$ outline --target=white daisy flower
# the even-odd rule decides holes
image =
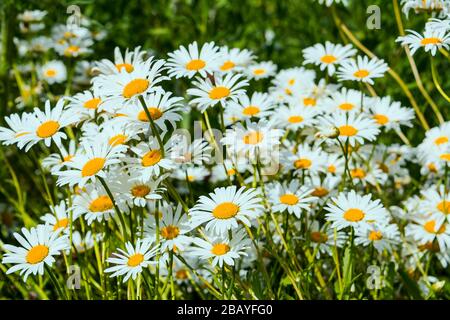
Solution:
[[[122,282],[126,282],[131,277],[134,281],[138,274],[142,273],[143,269],[149,266],[157,263],[151,260],[156,254],[159,249],[158,247],[151,248],[152,244],[152,241],[148,239],[138,239],[134,247],[130,241],[125,244],[125,250],[119,248],[117,253],[113,253],[111,258],[106,259],[108,263],[115,265],[104,270],[107,273],[112,273],[109,277],[115,277],[125,275]]]
[[[65,166],[67,162],[71,162],[73,158],[77,152],[76,147],[76,143],[74,140],[70,140],[69,144],[69,148],[68,150],[62,145],[57,146],[60,152],[61,153],[54,153],[50,155],[42,160],[42,166],[47,169],[51,172],[57,172],[61,170],[61,168]]]
[[[99,106],[101,110],[105,110],[111,113],[114,113],[130,105],[137,103],[138,97],[147,93],[162,90],[157,84],[169,78],[161,75],[165,61],[161,60],[154,60],[152,56],[143,62],[136,63],[135,68],[132,72],[128,73],[123,67],[119,73],[108,75],[99,75],[93,79],[94,90],[102,93],[102,101]]]
[[[60,205],[50,206],[51,213],[48,213],[41,217],[41,220],[54,231],[62,231],[68,233],[72,227],[73,222],[78,218],[78,215],[74,214],[71,217],[69,208],[66,208],[66,202],[63,200],[61,200]]]
[[[30,113],[23,113],[20,115],[16,114],[12,114],[4,118],[9,128],[5,127],[0,127],[0,141],[5,145],[9,145],[17,143],[19,149],[21,149],[28,144],[33,137],[33,135],[29,128],[30,122],[30,118],[34,118],[34,115]]]
[[[96,63],[96,69],[98,69],[101,74],[108,75],[112,74],[119,73],[124,69],[127,73],[133,72],[138,65],[143,62],[143,56],[147,53],[141,49],[140,45],[130,52],[127,47],[123,56],[118,46],[114,50],[114,61],[103,59],[97,62]]]
[[[94,119],[98,111],[99,104],[101,103],[100,97],[96,94],[88,90],[78,93],[71,97],[68,97],[69,104],[67,106],[73,113],[78,114],[81,120],[85,120]]]
[[[267,78],[272,76],[276,74],[277,66],[271,61],[264,61],[254,64],[250,65],[246,68],[245,72],[247,76],[251,79],[259,80],[260,79]]]
[[[262,118],[268,115],[268,111],[273,107],[273,102],[270,96],[266,93],[254,92],[251,97],[251,98],[247,95],[241,95],[237,101],[231,101],[227,103],[225,110],[226,114],[232,113],[237,115],[239,120],[249,119],[253,117]]]
[[[261,199],[257,190],[252,188],[246,189],[244,186],[237,190],[236,186],[216,188],[208,197],[202,195],[195,206],[189,211],[193,228],[206,223],[205,229],[213,231],[216,234],[224,234],[229,230],[238,228],[238,222],[241,222],[248,226],[251,225],[251,219],[258,217],[262,210]]]
[[[402,107],[400,102],[391,101],[391,98],[389,96],[381,98],[375,99],[369,107],[369,111],[377,124],[383,127],[388,131],[394,129],[399,129],[401,125],[405,126],[412,127],[412,121],[415,117],[414,110],[411,108]]]
[[[27,151],[35,144],[41,141],[43,141],[48,148],[53,140],[57,146],[61,144],[61,139],[66,139],[67,137],[65,133],[60,130],[78,121],[79,119],[78,115],[68,110],[64,110],[65,99],[59,99],[55,106],[52,110],[49,99],[45,103],[45,110],[44,112],[37,108],[34,109],[34,117],[30,117],[28,127],[30,128],[31,134],[29,138],[30,140],[25,149]]]
[[[316,44],[303,50],[304,64],[313,64],[319,66],[321,71],[327,70],[329,76],[332,76],[336,70],[336,66],[340,64],[347,59],[355,55],[357,51],[353,47],[351,44],[344,46],[340,44],[334,44],[328,41],[324,44]]]
[[[178,78],[185,77],[191,78],[198,73],[201,77],[206,78],[207,76],[212,74],[220,68],[222,55],[219,51],[219,47],[215,46],[214,42],[205,43],[199,51],[196,40],[194,42],[188,45],[188,49],[187,49],[181,45],[178,50],[168,54],[169,57],[167,65],[169,68],[169,76]]]
[[[320,172],[324,172],[326,169],[325,165],[326,159],[326,154],[319,148],[310,147],[308,144],[304,143],[297,146],[296,153],[288,152],[283,153],[282,163],[286,171],[293,171],[297,175],[302,175],[304,171],[314,175]]]
[[[333,113],[335,114],[323,116],[319,118],[319,131],[328,131],[334,128],[338,128],[339,134],[338,138],[343,145],[348,140],[350,146],[354,146],[358,143],[363,144],[365,140],[369,141],[373,141],[379,133],[380,131],[376,122],[364,115],[357,115],[352,113],[347,115],[343,113]],[[335,143],[335,140],[327,139],[330,142]]]
[[[341,112],[345,113],[352,112],[360,112],[363,108],[363,104],[365,106],[369,103],[369,99],[359,91],[351,89],[343,88],[339,91],[333,92],[330,97],[326,98],[323,103],[327,107],[323,109],[328,113]]]
[[[417,32],[413,30],[405,30],[410,33],[405,36],[398,37],[395,42],[399,42],[403,45],[408,45],[411,51],[412,56],[419,48],[424,48],[425,52],[429,52],[429,50],[434,57],[438,49],[442,48],[449,49],[450,41],[450,34],[446,34],[445,30],[428,29],[424,31],[424,35],[422,35]]]
[[[44,80],[49,84],[60,83],[64,82],[67,78],[67,71],[65,66],[63,62],[55,60],[53,60],[46,63],[46,64],[39,68],[38,73],[40,79]]]
[[[310,223],[309,229],[309,237],[310,243],[315,252],[317,250],[316,258],[319,259],[322,254],[326,254],[332,257],[333,253],[334,247],[342,248],[345,244],[348,238],[345,232],[341,231],[336,231],[336,237],[335,234],[335,229],[331,228],[327,228],[324,224],[321,228],[318,221],[315,220]]]
[[[159,231],[161,239],[161,251],[170,250],[179,250],[184,251],[187,246],[192,242],[192,238],[186,235],[192,229],[187,215],[182,212],[182,206],[178,205],[174,211],[173,205],[169,205],[163,212],[161,219],[159,221]],[[153,215],[148,217],[144,223],[144,237],[149,239],[152,241],[156,241],[156,221]]]
[[[187,166],[189,167],[182,168],[178,168],[173,172],[172,176],[177,179],[179,180],[186,181],[186,180],[191,183],[196,182],[203,182],[210,173],[204,166],[198,167]]]
[[[319,112],[314,108],[300,108],[293,106],[281,106],[273,110],[272,115],[275,123],[281,127],[281,128],[291,130],[295,132],[300,129],[307,127],[314,126],[315,122],[315,117]]]
[[[381,223],[387,220],[388,213],[379,200],[371,200],[372,195],[368,194],[363,196],[358,195],[353,189],[349,193],[341,193],[336,197],[331,199],[332,203],[329,203],[325,209],[329,212],[326,215],[326,220],[332,222],[331,227],[340,230],[349,226],[356,228],[373,222]]]
[[[237,232],[233,232],[231,240],[229,239],[228,235],[224,236],[220,236],[210,237],[205,240],[198,238],[193,239],[194,246],[191,247],[190,253],[194,256],[198,256],[200,259],[205,260],[212,259],[212,265],[213,267],[217,265],[221,267],[225,264],[231,266],[235,265],[235,260],[239,259],[242,256],[247,256],[245,250],[250,247],[250,239],[248,239],[244,231],[242,229]]]
[[[98,141],[92,144],[86,144],[81,145],[80,150],[72,159],[72,161],[66,163],[67,170],[62,170],[54,173],[58,176],[57,185],[60,186],[67,185],[72,186],[77,185],[82,188],[87,183],[90,181],[95,182],[97,177],[106,178],[106,173],[105,169],[110,165],[120,163],[125,151],[126,151],[127,147],[123,145],[112,146],[102,141]]]
[[[355,233],[355,245],[361,245],[366,247],[372,245],[373,245],[376,250],[381,253],[385,250],[392,252],[396,245],[400,243],[400,233],[397,224],[370,224],[356,228]]]
[[[412,224],[408,224],[406,227],[405,234],[411,237],[417,241],[421,244],[433,243],[435,241],[438,243],[440,252],[446,252],[450,247],[450,229],[447,222],[444,217],[439,218],[429,218],[417,219],[416,223]]]
[[[9,274],[20,270],[20,275],[24,275],[24,282],[30,274],[37,275],[35,274],[44,275],[44,265],[51,267],[55,261],[54,256],[60,255],[62,251],[70,248],[70,246],[67,235],[62,235],[58,232],[54,232],[47,226],[43,225],[39,225],[29,230],[25,228],[21,229],[23,236],[17,233],[13,234],[21,246],[15,246],[7,244],[3,246],[8,252],[3,255],[2,264],[15,264],[5,272]]]
[[[297,180],[293,180],[289,183],[285,182],[286,183],[281,184],[277,182],[268,190],[269,202],[272,206],[272,211],[282,213],[286,211],[290,214],[294,214],[299,219],[303,210],[309,210],[311,207],[311,203],[315,201],[317,198],[311,195],[314,189],[310,189],[304,186],[300,186],[300,182]]]
[[[169,140],[171,152],[169,156],[172,159],[179,165],[183,166],[182,167],[194,165],[203,165],[205,161],[205,163],[209,163],[211,159],[211,154],[212,148],[206,140],[202,138],[196,139],[190,143],[189,141],[189,137],[182,135],[175,135]]]
[[[125,160],[127,167],[133,175],[140,176],[142,180],[149,180],[155,176],[159,176],[164,169],[169,171],[175,168],[175,162],[167,156],[171,153],[168,141],[164,147],[164,151],[160,150],[159,144],[155,138],[151,137],[150,138],[148,143],[142,142],[136,146],[131,148],[131,151],[138,157],[126,157]]]
[[[219,70],[224,73],[229,72],[239,72],[243,70],[243,68],[252,63],[255,58],[252,51],[245,49],[242,50],[237,48],[231,48],[231,49],[226,46],[220,48],[221,59]]]
[[[187,94],[195,97],[188,104],[194,105],[203,113],[210,107],[215,106],[218,102],[225,108],[226,102],[238,100],[239,96],[245,94],[245,89],[241,89],[248,85],[248,81],[240,74],[229,73],[223,76],[216,74],[212,75],[213,81],[209,77],[204,79],[197,77],[193,84],[196,88],[191,88],[187,90]]]
[[[366,56],[357,56],[356,60],[354,59],[349,59],[342,62],[337,72],[338,77],[340,81],[350,80],[353,81],[364,82],[373,85],[374,83],[373,79],[383,77],[385,72],[389,70],[388,65],[381,59],[374,58],[370,59]]]

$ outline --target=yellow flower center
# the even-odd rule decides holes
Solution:
[[[46,76],[51,78],[52,77],[56,76],[57,73],[55,69],[47,69],[45,72],[45,74]]]
[[[247,144],[255,145],[259,143],[263,140],[264,135],[261,132],[257,131],[253,131],[249,133],[245,135],[244,134],[243,141],[246,145]]]
[[[370,73],[369,72],[369,71],[365,69],[361,69],[361,70],[356,71],[354,74],[355,77],[360,78],[364,78],[368,77]]]
[[[366,177],[366,174],[364,170],[360,168],[355,168],[350,171],[350,174],[352,178],[357,178],[362,179]]]
[[[311,231],[310,237],[313,242],[320,243],[325,243],[328,239],[328,238],[327,234],[317,231],[313,231],[312,233]]]
[[[359,209],[355,208],[350,208],[352,209],[348,209],[345,213],[344,211],[344,219],[351,222],[357,222],[361,221],[364,217],[365,215],[363,211]]]
[[[149,88],[150,82],[146,79],[142,79],[138,78],[131,81],[124,87],[122,94],[125,98],[129,99],[135,95],[140,94],[144,92]]]
[[[349,111],[353,109],[355,107],[354,104],[348,103],[343,103],[339,105],[338,108],[345,111]]]
[[[256,75],[262,75],[266,73],[266,70],[264,69],[260,69],[262,68],[253,70],[253,74]]]
[[[128,136],[123,134],[118,134],[109,139],[108,143],[110,144],[108,145],[115,146],[124,144]]]
[[[81,171],[82,178],[83,177],[92,176],[96,174],[101,170],[102,170],[105,164],[106,160],[103,158],[97,157],[99,158],[94,158],[86,162]]]
[[[280,202],[286,205],[293,205],[297,204],[299,200],[297,196],[293,194],[285,194],[279,197]]]
[[[212,214],[215,218],[220,219],[229,219],[235,216],[236,216],[239,211],[239,206],[231,202],[223,202],[215,207],[212,212]]]
[[[123,63],[121,64],[116,64],[116,67],[119,72],[120,72],[123,67],[125,69],[127,73],[131,73],[134,69],[133,65],[127,63]]]
[[[134,197],[138,197],[143,198],[149,194],[151,190],[149,189],[151,188],[146,185],[137,185],[133,187],[132,186],[131,193]]]
[[[156,164],[161,160],[162,156],[161,152],[158,150],[151,150],[145,154],[142,158],[142,166],[147,167],[152,166]]]
[[[37,128],[36,133],[38,137],[43,138],[48,138],[52,136],[59,130],[60,126],[60,124],[56,121],[50,120],[43,123]]]
[[[443,223],[439,229],[440,230],[435,231],[436,227],[436,221],[434,220],[429,220],[431,221],[427,221],[424,225],[424,228],[427,232],[437,234],[441,234],[446,231],[445,223],[444,225]]]
[[[130,267],[135,267],[140,265],[144,260],[144,256],[142,254],[138,253],[136,253],[128,258],[127,266],[128,265]]]
[[[260,112],[260,109],[256,106],[247,106],[249,107],[245,107],[242,112],[244,114],[242,115],[250,116],[254,116]]]
[[[436,37],[428,37],[430,38],[425,38],[421,40],[420,44],[424,46],[427,45],[435,45],[440,44],[442,43],[441,39],[440,39]]]
[[[179,229],[177,226],[169,225],[162,228],[161,229],[161,236],[166,239],[169,240],[176,238],[179,234]]]
[[[433,172],[437,172],[437,169],[434,163],[429,163],[431,164],[427,164],[429,165],[427,166],[430,171]]]
[[[101,100],[100,98],[94,98],[85,102],[83,106],[88,109],[97,109],[99,104],[100,104]]]
[[[311,167],[312,163],[312,161],[308,159],[304,158],[301,158],[294,161],[294,167],[297,169],[307,169]]]
[[[230,177],[231,176],[236,174],[236,170],[234,169],[229,169],[228,171],[227,169],[227,173]]]
[[[449,140],[447,136],[441,136],[437,138],[434,141],[435,144],[439,146],[440,145],[448,142]]]
[[[358,130],[354,127],[350,125],[343,125],[338,128],[341,136],[353,136],[357,134],[358,132]]]
[[[291,116],[288,118],[288,122],[295,124],[296,123],[301,123],[304,119],[303,117],[299,116]]]
[[[188,274],[186,270],[185,269],[181,269],[177,271],[176,272],[175,277],[180,280],[183,280],[188,278]]]
[[[212,88],[209,93],[209,97],[212,99],[220,99],[228,97],[230,94],[230,90],[226,87],[222,86],[218,86]]]
[[[160,119],[163,113],[157,108],[151,107],[152,108],[148,108],[148,110],[152,119],[153,120],[155,120]],[[144,110],[143,110],[139,112],[138,116],[138,120],[139,120],[143,122],[149,122],[148,116]]]
[[[74,155],[68,155],[62,158],[64,159],[61,161],[63,163],[71,161],[73,159]]]
[[[41,262],[47,257],[49,253],[49,249],[47,246],[43,245],[36,245],[29,250],[26,256],[26,262],[30,264],[36,264]]]
[[[72,45],[68,47],[64,50],[64,54],[67,56],[69,56],[75,53],[79,52],[80,47],[79,47],[75,45]]]
[[[368,236],[368,239],[371,241],[377,241],[382,239],[383,237],[381,231],[371,231]]]
[[[295,79],[293,78],[291,79],[289,79],[288,84],[289,85],[291,86],[295,84]]]
[[[381,114],[377,114],[373,116],[374,119],[378,124],[383,125],[384,125],[389,122],[389,118],[386,116]]]
[[[205,67],[206,64],[205,61],[204,61],[200,59],[193,59],[195,60],[191,60],[188,64],[187,62],[186,66],[185,66],[187,70],[192,71],[197,71]]]
[[[102,195],[95,199],[90,203],[89,210],[92,212],[102,212],[113,209],[113,203],[111,199],[106,195]]]
[[[219,243],[214,245],[213,246],[211,250],[212,254],[220,256],[221,255],[223,255],[230,251],[230,248],[228,244],[223,243]]]
[[[338,59],[335,56],[331,55],[325,55],[323,56],[322,56],[320,60],[324,63],[329,64],[333,63]]]
[[[227,71],[235,67],[235,63],[229,60],[225,62],[224,63],[220,68],[221,71]]]
[[[313,196],[319,197],[323,197],[329,194],[329,192],[326,188],[322,187],[316,187],[312,193],[310,194]]]
[[[444,160],[445,161],[450,161],[450,153],[445,153],[440,155],[440,159]]]
[[[65,228],[67,227],[69,223],[69,219],[67,218],[62,218],[64,219],[57,220],[57,221],[54,226],[53,229],[55,231],[59,229],[60,228]]]
[[[450,213],[450,200],[445,199],[447,200],[443,201],[442,201],[437,205],[437,209],[443,213],[446,214]]]
[[[336,167],[333,165],[329,165],[327,169],[329,171],[327,172],[334,173],[336,172]]]
[[[310,98],[304,98],[303,100],[303,104],[306,106],[315,106],[316,104],[316,99],[314,98],[308,97]]]

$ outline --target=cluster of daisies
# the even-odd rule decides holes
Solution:
[[[446,180],[450,153],[450,122],[429,130],[423,142],[416,147],[410,145],[401,129],[414,125],[415,111],[390,97],[376,97],[372,85],[390,69],[383,60],[360,55],[352,46],[327,42],[303,49],[303,66],[280,70],[272,61],[259,61],[251,50],[221,47],[212,42],[201,44],[194,42],[159,59],[138,48],[122,52],[116,48],[113,60],[105,59],[95,62],[96,75],[88,89],[44,104],[30,111],[5,117],[7,127],[0,127],[0,141],[5,145],[15,145],[26,152],[40,144],[53,152],[42,160],[42,164],[56,179],[56,184],[69,195],[48,209],[37,226],[14,234],[20,246],[5,244],[2,263],[8,265],[8,274],[18,271],[25,277],[44,273],[44,267],[52,267],[59,255],[82,255],[103,242],[113,243],[115,248],[102,267],[112,277],[123,277],[124,282],[156,271],[159,276],[175,277],[179,282],[210,281],[219,268],[234,268],[243,279],[260,261],[262,248],[290,241],[297,248],[311,248],[315,259],[329,259],[337,249],[352,245],[363,253],[371,249],[383,266],[395,257],[414,273],[426,259],[436,258],[444,268],[450,263],[450,229],[448,225],[450,198]],[[200,115],[202,134],[192,140],[189,130],[180,131],[182,120],[194,110]],[[190,88],[177,94],[166,89],[169,84],[186,81]],[[421,183],[416,193],[410,169],[420,165]],[[385,136],[403,143],[386,145],[380,142]],[[252,89],[256,82],[269,87],[263,93]]]

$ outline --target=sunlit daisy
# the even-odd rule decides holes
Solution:
[[[438,49],[444,48],[447,50],[449,49],[450,41],[450,34],[446,34],[446,30],[437,30],[425,29],[423,36],[417,32],[413,30],[406,30],[410,33],[408,35],[399,37],[395,41],[399,42],[403,45],[408,45],[411,51],[412,56],[419,48],[424,48],[425,52],[429,52],[429,50],[434,57]]]
[[[227,103],[226,108],[226,113],[231,113],[236,114],[240,119],[248,119],[254,117],[261,118],[267,115],[269,110],[273,107],[273,101],[267,93],[255,92],[251,95],[251,99],[248,95],[241,95],[237,101],[231,101]]]
[[[350,80],[353,81],[364,82],[373,85],[374,83],[373,79],[383,77],[385,72],[389,69],[388,65],[382,60],[375,58],[370,59],[366,56],[357,56],[356,60],[354,59],[349,59],[342,62],[337,72],[340,81]]]
[[[309,189],[304,186],[300,186],[300,182],[297,180],[293,180],[289,183],[282,183],[284,184],[277,183],[271,188],[268,191],[269,197],[269,201],[272,206],[272,211],[282,213],[286,211],[290,214],[294,214],[298,218],[300,218],[302,211],[310,209],[311,203],[315,201],[317,197],[311,196],[313,189]]]
[[[412,125],[412,120],[416,117],[412,108],[402,107],[400,102],[391,101],[391,99],[388,95],[387,97],[379,98],[372,103],[369,108],[371,114],[373,118],[379,125],[383,127],[387,130],[395,129],[399,129],[400,125],[411,127]]]
[[[70,210],[66,207],[66,203],[63,199],[59,204],[60,205],[50,206],[51,213],[46,214],[40,218],[47,225],[54,231],[62,231],[66,233],[70,231],[71,226],[71,222],[73,223],[79,216],[75,214],[71,215]]]
[[[337,64],[338,66],[343,61],[356,54],[356,51],[351,44],[345,46],[338,44],[334,44],[328,41],[324,44],[316,44],[303,50],[304,64],[309,64],[311,63],[319,66],[322,71],[327,69],[328,75],[332,76],[335,72]]]
[[[221,59],[219,69],[222,72],[238,72],[243,70],[243,68],[252,63],[255,57],[251,51],[246,49],[230,48],[225,46],[220,48]]]
[[[114,50],[114,61],[103,59],[97,62],[96,63],[96,67],[100,72],[101,74],[110,75],[108,74],[120,73],[123,69],[129,73],[135,70],[135,65],[137,65],[143,61],[143,56],[147,53],[141,49],[140,45],[130,52],[127,47],[123,56],[118,46]]]
[[[65,81],[67,77],[67,71],[65,66],[63,62],[55,60],[48,62],[39,69],[39,74],[40,78],[46,81],[47,83],[52,84],[57,83],[61,83]]]
[[[270,77],[274,75],[276,73],[277,67],[272,61],[264,61],[255,64],[249,65],[246,70],[246,74],[249,78],[257,80]]]
[[[355,244],[359,245],[368,246],[372,245],[380,253],[386,250],[391,253],[395,247],[400,241],[400,233],[397,225],[395,224],[380,225],[376,224],[370,224],[356,228],[355,233]]]

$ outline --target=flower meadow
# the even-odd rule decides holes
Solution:
[[[450,62],[450,0],[392,0],[380,13],[393,25],[375,53],[370,43],[358,39],[369,30],[363,21],[355,31],[350,20],[352,9],[364,7],[359,0],[310,0],[307,5],[328,21],[332,33],[321,33],[317,42],[294,47],[293,59],[283,60],[283,50],[271,54],[261,48],[268,46],[276,35],[266,30],[262,47],[230,44],[224,39],[204,36],[180,41],[174,33],[170,51],[139,38],[131,44],[115,43],[109,29],[97,21],[95,13],[79,15],[76,19],[50,19],[52,8],[17,7],[11,2],[3,3],[2,60],[7,69],[2,78],[3,107],[0,131],[1,184],[0,267],[0,298],[13,299],[439,299],[449,299],[450,223],[450,121],[447,69]],[[13,37],[5,12],[14,8]],[[210,12],[226,7],[210,6]]]

